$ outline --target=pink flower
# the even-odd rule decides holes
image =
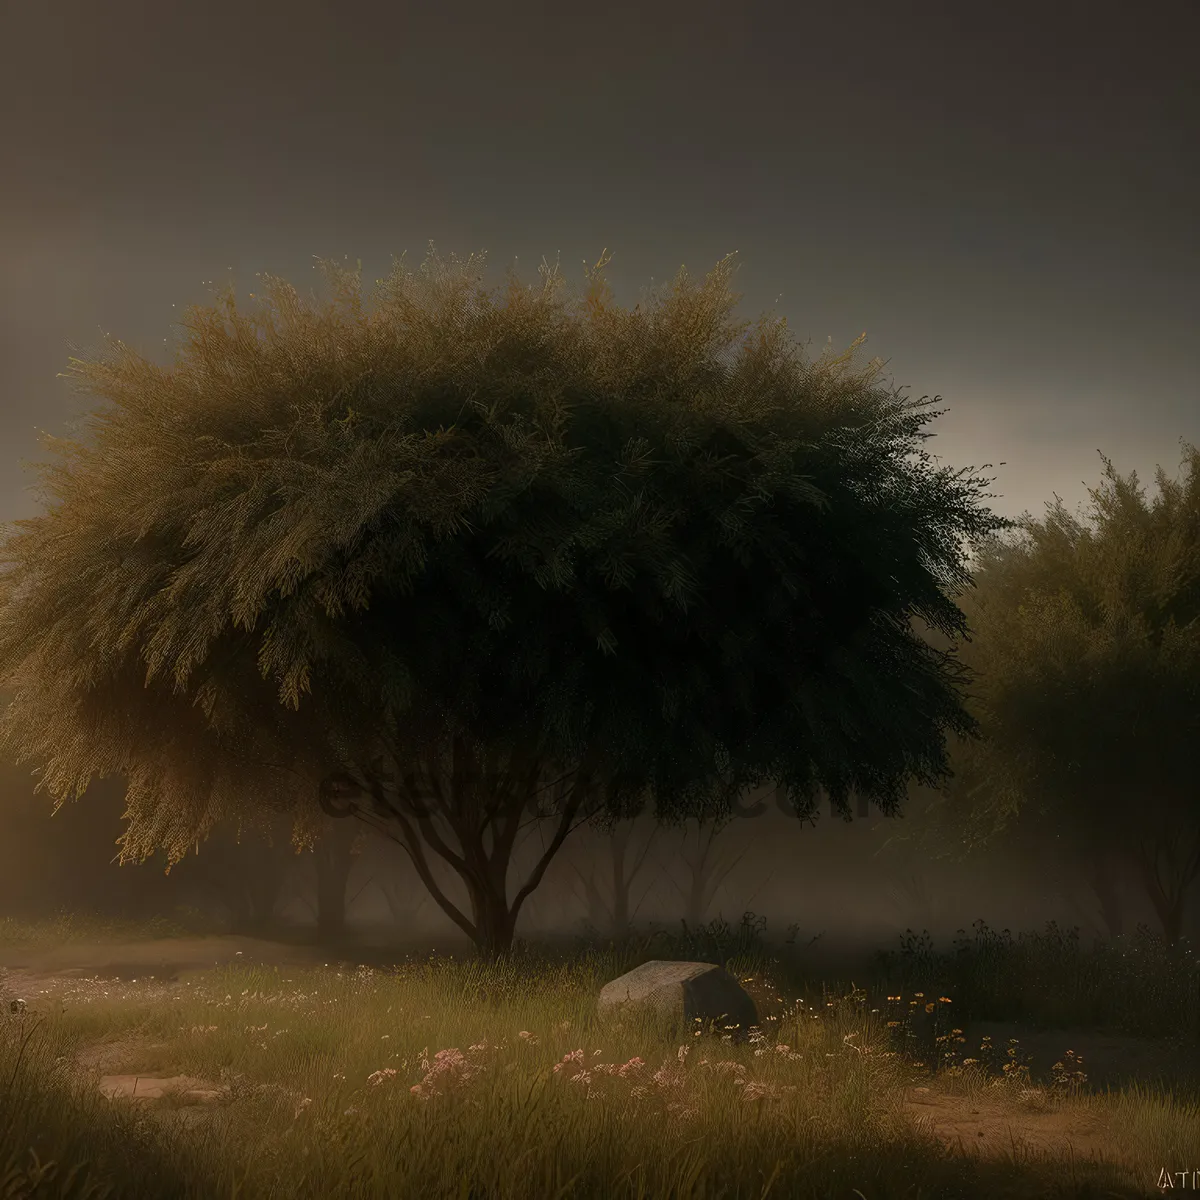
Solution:
[[[409,1089],[414,1095],[425,1096],[434,1094],[440,1089],[456,1083],[466,1083],[484,1070],[482,1066],[471,1064],[457,1047],[437,1051],[432,1062],[422,1052],[421,1067],[426,1073],[422,1081]]]
[[[578,1049],[564,1055],[560,1063],[556,1064],[553,1069],[554,1074],[560,1072],[564,1067],[574,1063],[582,1064],[584,1056],[583,1049]]]

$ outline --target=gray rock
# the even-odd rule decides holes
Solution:
[[[736,1041],[743,1041],[751,1027],[758,1024],[758,1015],[753,1000],[735,979],[719,966],[711,963],[652,960],[605,984],[599,995],[597,1010],[601,1017],[610,1018],[625,1014],[642,1016],[664,1026],[671,1036],[692,1032],[698,1019],[702,1028],[719,1034],[732,1033]]]

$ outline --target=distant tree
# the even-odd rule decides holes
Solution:
[[[345,937],[347,926],[348,887],[353,869],[362,849],[361,831],[345,821],[329,821],[314,846],[318,934],[323,941],[336,942]]]
[[[224,822],[206,840],[203,853],[188,862],[185,876],[195,883],[226,912],[231,932],[259,937],[268,932],[275,918],[293,856],[288,845],[288,831],[276,822],[273,829],[256,825],[242,830],[231,822]]]
[[[40,917],[66,910],[133,919],[169,912],[187,898],[176,878],[163,878],[163,861],[142,863],[138,869],[119,869],[117,863],[124,805],[123,788],[116,780],[97,781],[89,788],[84,802],[63,806],[52,814],[43,797],[35,794],[35,782],[27,769],[0,762],[0,912]]]
[[[713,901],[728,876],[745,855],[745,846],[736,854],[731,852],[727,844],[717,847],[717,836],[728,827],[728,821],[717,820],[694,822],[695,837],[689,837],[693,827],[686,823],[682,829],[680,852],[672,857],[666,876],[683,900],[683,918],[688,928],[694,930],[703,925]]]
[[[1119,885],[1124,874],[1139,880],[1170,942],[1179,938],[1190,892],[1200,873],[1200,814],[1196,786],[1196,747],[1200,745],[1200,453],[1185,445],[1185,478],[1180,483],[1157,471],[1158,495],[1149,503],[1135,473],[1122,478],[1106,458],[1102,485],[1090,491],[1091,511],[1083,518],[1070,515],[1057,497],[1041,521],[1026,516],[1016,537],[997,538],[980,553],[973,591],[962,599],[973,633],[963,659],[978,672],[973,705],[985,735],[960,753],[946,809],[958,818],[958,836],[965,846],[983,845],[1013,826],[1065,849],[1082,861],[1111,933],[1121,931]]]
[[[393,869],[388,871],[385,864],[382,869],[378,869],[370,878],[383,896],[393,923],[401,932],[410,933],[417,917],[429,899],[429,894],[414,894],[413,877],[405,872]],[[422,886],[418,878],[416,892],[420,891]]]
[[[489,956],[509,949],[519,911],[574,826],[602,809],[620,815],[651,796],[661,818],[720,816],[745,789],[776,779],[801,814],[825,792],[840,811],[856,792],[891,813],[911,778],[941,779],[947,735],[971,732],[957,661],[913,632],[921,621],[955,637],[964,619],[948,593],[966,581],[964,545],[1004,525],[982,504],[986,479],[939,466],[920,448],[931,406],[879,385],[879,362],[855,374],[849,353],[808,362],[779,321],[731,322],[730,258],[696,288],[685,275],[631,312],[615,306],[596,266],[581,304],[564,304],[557,270],[544,266],[540,290],[510,280],[504,304],[483,289],[475,262],[445,265],[432,254],[418,278],[398,265],[365,309],[359,273],[323,263],[336,294],[329,305],[307,304],[282,280],[264,279],[258,313],[239,313],[232,289],[214,307],[191,309],[177,363],[163,369],[116,342],[110,355],[71,368],[83,387],[113,402],[90,417],[90,440],[54,441],[45,514],[19,524],[0,552],[0,685],[16,690],[2,726],[5,744],[40,768],[51,796],[75,795],[96,775],[127,776],[129,815],[121,852],[134,861],[162,846],[178,860],[223,817],[291,813],[302,842],[325,813],[357,816],[400,842],[439,907]],[[508,879],[514,840],[529,820],[550,823],[545,851],[513,892]],[[462,880],[469,904],[454,903],[429,869],[435,855]]]
[[[597,929],[617,939],[625,938],[631,931],[633,919],[650,888],[643,889],[641,898],[634,904],[632,894],[635,881],[642,872],[659,829],[652,823],[640,839],[635,839],[636,821],[629,819],[599,825],[590,843],[585,867],[573,865],[574,872],[584,888],[589,922]]]
[[[340,821],[324,818],[303,849],[310,852],[292,856],[291,897],[306,908],[315,922],[319,941],[335,945],[346,936],[348,909],[371,881],[369,877],[352,886],[355,865],[360,861],[366,830],[360,823]]]

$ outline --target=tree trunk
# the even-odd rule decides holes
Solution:
[[[1200,837],[1196,837],[1186,852],[1180,849],[1181,837],[1173,831],[1166,831],[1156,838],[1138,845],[1136,860],[1144,888],[1160,921],[1165,939],[1173,947],[1179,944],[1190,888],[1200,873]]]
[[[612,904],[607,904],[597,880],[597,867],[601,854],[599,849],[589,856],[589,870],[586,875],[578,866],[573,869],[584,886],[589,923],[595,931],[619,940],[628,937],[638,907],[631,904],[632,887],[643,866],[654,839],[653,829],[638,854],[630,855],[636,819],[617,821],[607,833],[597,837],[608,859]]]
[[[476,933],[475,942],[481,958],[490,963],[511,952],[515,931],[517,911],[509,906],[505,887],[490,886],[487,880],[468,881],[472,915]]]
[[[1180,895],[1168,910],[1159,914],[1163,925],[1164,934],[1168,943],[1173,946],[1178,945],[1182,934],[1183,920],[1186,906],[1185,901],[1187,897]]]
[[[628,936],[630,919],[629,906],[629,890],[632,883],[632,876],[627,879],[625,875],[625,860],[629,839],[629,829],[621,830],[617,827],[613,829],[612,842],[612,871],[613,889],[612,936],[618,940]]]
[[[251,834],[239,843],[229,831],[220,831],[204,846],[197,858],[200,873],[207,887],[217,894],[229,914],[231,932],[260,937],[269,927],[282,890],[287,870],[287,858],[277,845],[268,843]]]
[[[592,929],[599,933],[610,923],[611,918],[600,890],[595,880],[594,873],[584,877],[581,873],[581,878],[584,885],[588,915],[587,920]]]
[[[701,867],[695,871],[691,880],[685,907],[685,917],[688,928],[694,931],[698,929],[703,925],[709,902],[706,892],[707,879]]]
[[[347,886],[354,862],[354,851],[357,823],[352,821],[334,822],[316,844],[315,853],[318,938],[325,942],[337,942],[344,938],[346,931],[346,906]]]
[[[694,856],[683,855],[689,882],[684,889],[675,884],[682,894],[685,904],[685,921],[690,929],[700,929],[716,894],[724,881],[744,855],[744,850],[731,860],[723,860],[716,851],[715,840],[724,826],[713,822],[705,832],[704,822],[697,822],[697,850]],[[686,847],[687,834],[685,827],[684,842]]]
[[[395,774],[384,764],[371,763],[359,778],[344,772],[325,778],[318,792],[319,803],[329,816],[342,819],[354,814],[404,848],[434,902],[471,940],[483,958],[492,959],[510,953],[520,907],[541,882],[548,865],[579,821],[588,818],[596,801],[596,753],[590,750],[575,767],[553,769],[553,780],[542,784],[549,765],[521,752],[471,747],[464,736],[456,735],[449,746],[431,750],[427,758],[395,764]],[[516,839],[527,815],[555,822],[555,833],[510,903],[507,894],[507,878]],[[462,881],[468,893],[470,913],[464,913],[442,889],[431,870],[429,851],[437,855]],[[444,819],[453,837],[449,843],[434,818]],[[544,793],[552,789],[551,812],[543,811]]]
[[[1085,867],[1088,882],[1097,898],[1101,912],[1101,917],[1110,938],[1115,940],[1123,934],[1123,910],[1119,872],[1114,857],[1104,852],[1100,852]]]
[[[630,907],[631,892],[635,880],[642,870],[657,832],[657,826],[652,827],[638,854],[630,861],[629,852],[636,823],[635,819],[615,826],[612,833],[613,877],[614,902],[613,909],[613,935],[617,938],[626,938],[631,931],[633,918],[641,902],[634,908]]]
[[[1144,861],[1140,863],[1145,889],[1160,922],[1164,938],[1171,947],[1177,945],[1181,935],[1187,896],[1186,889],[1164,886],[1151,864]]]

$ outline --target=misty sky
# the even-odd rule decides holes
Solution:
[[[4,5],[0,38],[0,272],[0,521],[38,510],[19,460],[39,457],[35,429],[60,433],[85,404],[61,378],[72,343],[94,351],[104,330],[165,363],[175,317],[232,274],[244,296],[261,270],[313,287],[312,256],[361,258],[369,285],[404,251],[415,269],[432,238],[441,254],[486,251],[496,283],[515,256],[527,282],[555,255],[572,286],[606,246],[615,255],[607,273],[622,303],[686,265],[697,278],[736,249],[743,317],[775,307],[799,339],[844,346],[865,329],[866,353],[890,360],[886,374],[917,396],[941,393],[949,409],[930,448],[952,465],[997,463],[998,511],[1039,513],[1053,491],[1074,505],[1101,473],[1097,448],[1148,479],[1156,462],[1177,471],[1180,437],[1200,442],[1200,393],[1194,361],[1200,317],[1200,80],[1198,0],[984,3],[878,0],[820,4],[645,0],[641,3],[425,3],[34,0]]]

